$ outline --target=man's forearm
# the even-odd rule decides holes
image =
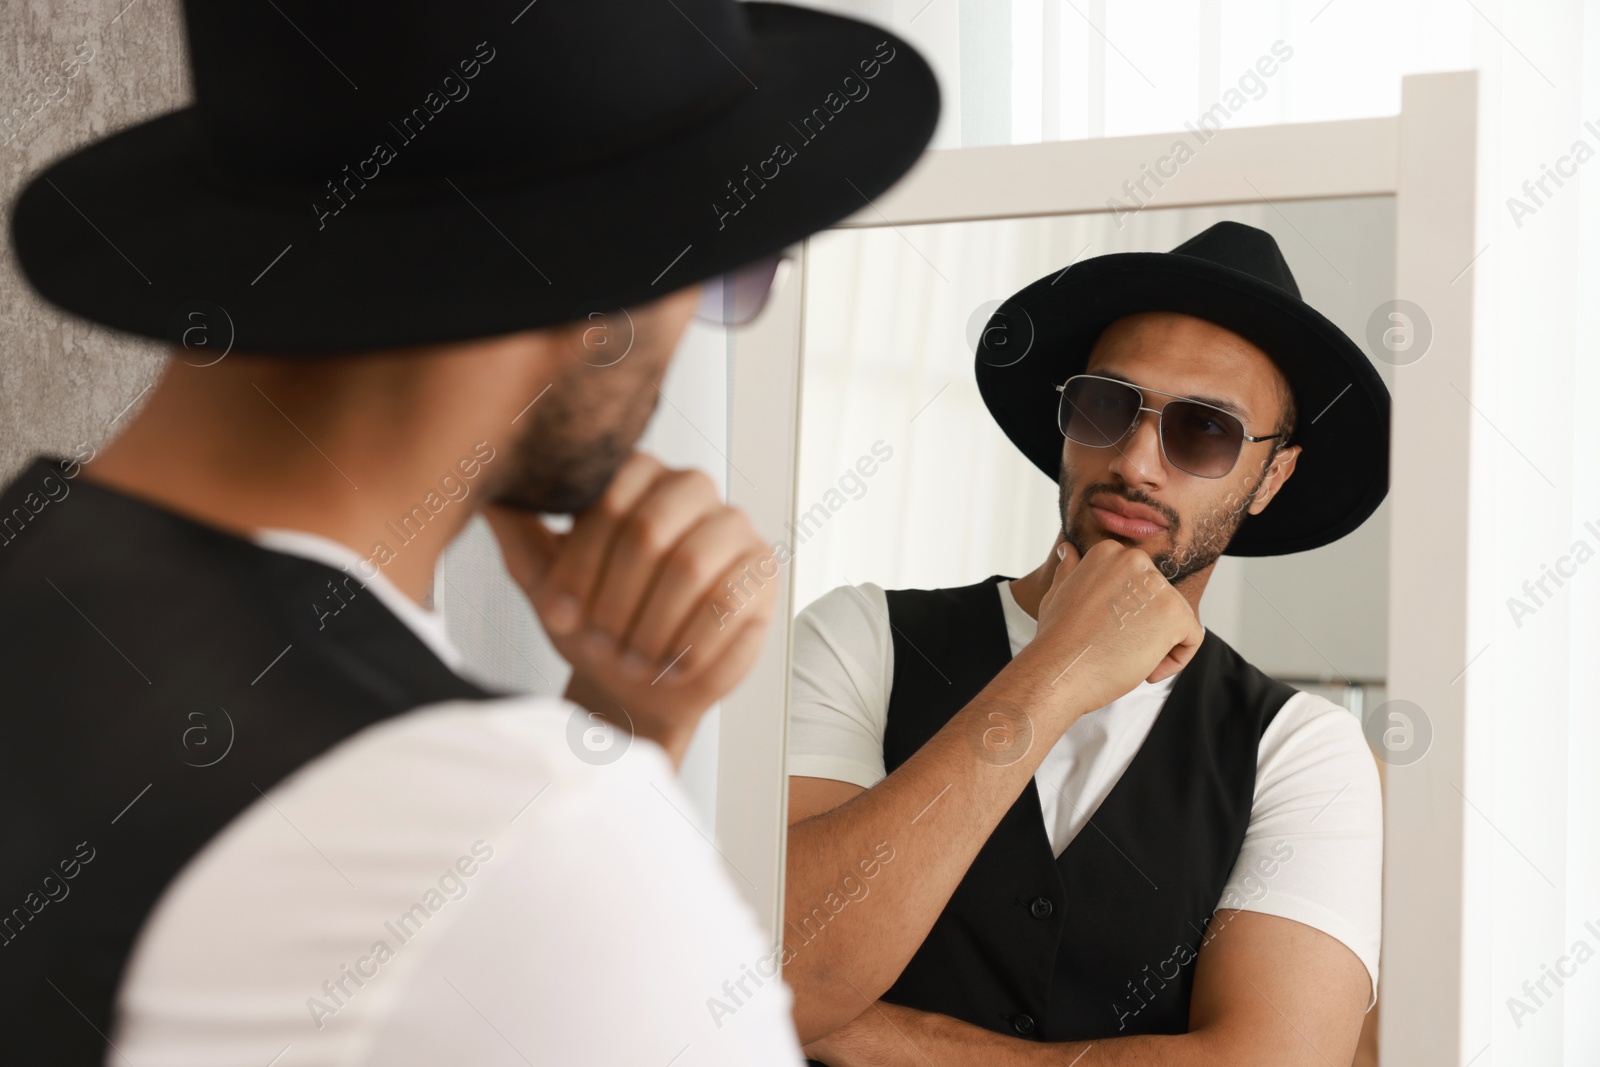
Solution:
[[[992,831],[1025,787],[1056,738],[1088,707],[1078,707],[1070,677],[1061,678],[1061,667],[1026,649],[910,759],[872,788],[839,807],[790,826],[787,857],[784,976],[795,994],[795,1019],[802,1043],[828,1033],[859,1015],[864,1004],[886,991],[918,948]],[[886,841],[896,859],[880,869],[864,895],[835,912],[824,906],[830,894],[837,896],[840,880]]]
[[[1196,1033],[1173,1035],[1140,1035],[1081,1042],[1036,1042],[1001,1034],[945,1016],[925,1015],[926,1024],[919,1028],[920,1037],[906,1036],[917,1042],[910,1061],[926,1064],[925,1056],[942,1067],[1071,1067],[1081,1062],[1085,1067],[1176,1067],[1245,1067],[1246,1062],[1226,1056],[1207,1035]]]
[[[807,1053],[834,1067],[855,1067],[871,1063],[877,1067],[924,1067],[931,1062],[942,1067],[1078,1067],[1190,1067],[1248,1067],[1265,1061],[1249,1058],[1245,1050],[1225,1045],[1214,1033],[1198,1032],[1174,1035],[1140,1035],[1087,1041],[1037,1042],[997,1033],[948,1016],[919,1011],[880,1001],[839,1033],[812,1045]]]

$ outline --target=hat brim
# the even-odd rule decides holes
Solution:
[[[783,4],[745,3],[753,57],[742,67],[758,88],[682,133],[586,168],[526,182],[473,185],[467,158],[456,183],[411,197],[357,194],[337,216],[320,219],[311,204],[324,189],[290,197],[266,195],[212,178],[193,106],[132,126],[56,161],[32,180],[12,206],[11,231],[19,266],[40,295],[70,313],[151,339],[175,342],[186,309],[202,302],[224,310],[233,350],[295,354],[406,346],[499,335],[581,318],[595,311],[637,305],[768,255],[861,209],[909,170],[932,136],[939,109],[938,82],[922,57],[901,39],[872,24]],[[790,146],[788,162],[764,165],[781,143]],[[733,204],[736,181],[745,205],[732,215],[715,205]],[[866,80],[857,64],[878,59],[877,76]],[[804,129],[799,124],[820,107],[829,118]],[[886,62],[874,50],[885,40],[895,52]],[[857,87],[853,100],[840,86],[848,76]],[[351,159],[330,161],[330,180]]]
[[[1058,479],[1064,440],[1057,419],[1060,394],[1053,387],[1085,369],[1091,348],[1105,327],[1122,316],[1147,311],[1181,312],[1211,321],[1242,336],[1266,352],[1284,373],[1297,403],[1297,425],[1290,443],[1301,447],[1293,473],[1262,513],[1245,516],[1224,554],[1249,557],[1293,553],[1329,544],[1358,527],[1382,502],[1388,487],[1390,401],[1387,389],[1366,354],[1336,325],[1307,304],[1243,272],[1183,254],[1142,252],[1101,255],[1035,281],[1004,302],[991,318],[976,352],[976,377],[983,400],[1009,439],[1052,480]]]

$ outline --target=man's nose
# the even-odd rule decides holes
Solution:
[[[1119,475],[1129,484],[1159,484],[1164,480],[1165,468],[1159,437],[1159,410],[1141,406],[1134,426],[1116,446],[1116,452],[1111,463],[1111,470]]]

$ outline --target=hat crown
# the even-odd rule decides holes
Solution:
[[[745,16],[735,0],[686,0],[644,6],[620,0],[590,0],[569,4],[532,2],[520,12],[471,4],[382,4],[369,0],[315,6],[303,0],[241,5],[211,0],[186,0],[184,20],[199,117],[211,160],[230,178],[250,183],[322,186],[347,166],[426,178],[508,168],[523,172],[553,172],[616,155],[706,117],[752,88],[745,76],[756,77]],[[380,145],[387,145],[396,166],[387,166]]]
[[[1301,298],[1300,290],[1274,238],[1265,230],[1230,220],[1225,220],[1214,224],[1180,244],[1170,253],[1194,257],[1247,274],[1259,281],[1272,285],[1297,299]]]

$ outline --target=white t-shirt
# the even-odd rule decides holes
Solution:
[[[1344,708],[1315,694],[1297,692],[1272,719],[1260,742],[1251,816],[1239,856],[1218,907],[1261,912],[1295,920],[1334,936],[1358,955],[1370,974],[1375,1002],[1381,919],[1382,809],[1377,769],[1357,719]],[[796,618],[788,763],[790,775],[838,780],[870,788],[886,776],[882,747],[894,669],[887,601],[883,588],[871,582],[837,587],[808,605]],[[1045,826],[1054,852],[1059,857],[1092,816],[1140,749],[1178,675],[1155,685],[1142,681],[1132,692],[1077,720],[1050,749],[1035,775]],[[1038,622],[1016,603],[1008,580],[996,583],[1013,656],[1034,638]]]
[[[307,763],[234,819],[180,871],[142,928],[120,989],[107,1063],[258,1067],[578,1064],[801,1064],[788,987],[775,977],[776,955],[700,829],[664,751],[652,741],[596,730],[582,709],[562,698],[518,697],[434,704],[374,724]],[[379,573],[367,587],[452,663],[441,617],[410,601]],[[257,538],[264,546],[354,568],[355,552],[314,535],[274,531]],[[594,762],[596,739],[628,746],[612,762]]]

